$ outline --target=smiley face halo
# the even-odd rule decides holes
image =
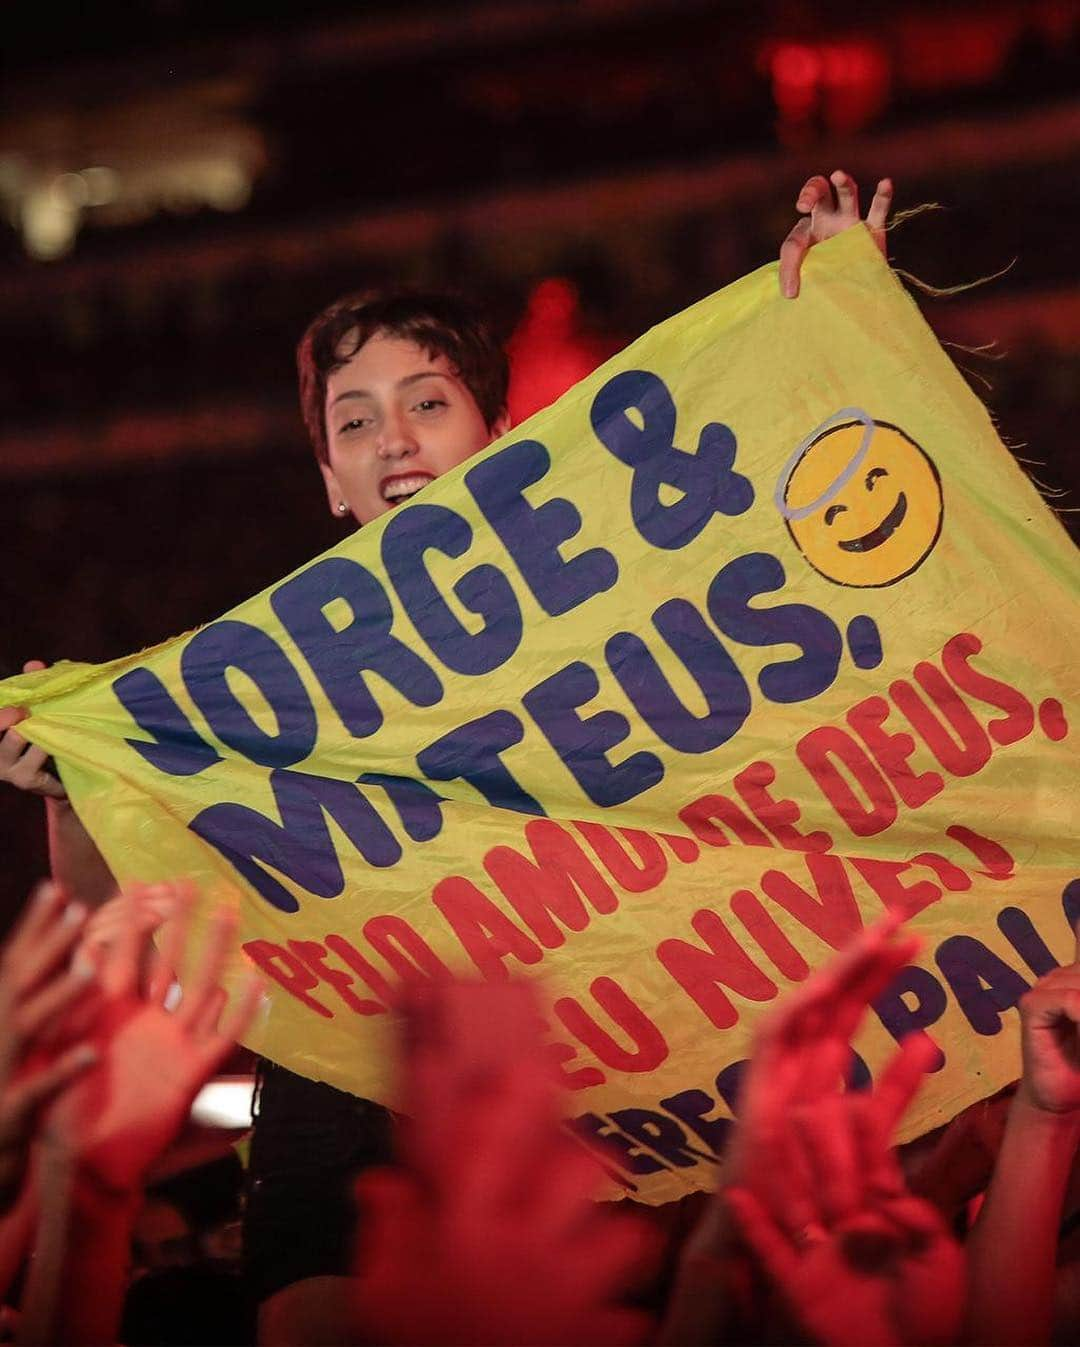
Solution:
[[[815,570],[834,583],[854,587],[884,587],[907,577],[923,563],[938,541],[943,521],[943,501],[939,474],[926,452],[898,426],[875,420],[861,408],[843,408],[809,434],[790,456],[778,479],[774,500],[797,547]]]

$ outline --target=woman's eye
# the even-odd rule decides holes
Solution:
[[[343,433],[351,431],[355,431],[367,428],[370,424],[370,418],[356,417],[347,422],[340,427],[339,433]]]
[[[442,407],[447,405],[445,401],[441,399],[425,399],[416,404],[416,410],[423,412],[429,411],[438,407]]]

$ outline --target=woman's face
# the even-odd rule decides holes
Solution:
[[[508,428],[504,418],[489,429],[474,397],[443,354],[432,355],[410,340],[378,332],[328,378],[325,409],[329,461],[322,465],[331,511],[339,515],[342,502],[359,524],[365,524],[412,497],[428,483],[485,448]]]

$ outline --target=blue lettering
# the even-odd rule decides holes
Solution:
[[[616,711],[601,711],[587,717],[580,716],[577,709],[594,698],[599,692],[599,681],[594,670],[577,660],[538,684],[523,696],[522,702],[555,751],[589,798],[602,808],[618,805],[648,790],[662,779],[664,770],[661,760],[650,752],[639,751],[615,765],[607,755],[608,751],[628,737],[630,726],[626,717]]]
[[[181,655],[181,670],[186,688],[218,737],[231,749],[263,767],[288,767],[307,758],[315,746],[318,728],[315,710],[296,671],[279,645],[264,631],[241,621],[221,620],[194,634]],[[278,732],[275,736],[263,731],[230,687],[227,670],[237,669],[255,684],[277,718]]]
[[[605,648],[607,662],[627,697],[653,731],[669,746],[686,753],[705,753],[727,742],[741,727],[750,711],[751,699],[747,684],[727,651],[692,604],[682,599],[673,599],[660,606],[653,615],[654,626],[694,678],[706,699],[708,710],[704,716],[696,716],[684,706],[644,641],[634,634],[621,632],[609,639]]]
[[[771,663],[763,668],[758,678],[759,688],[769,701],[786,704],[803,701],[819,695],[835,681],[843,648],[840,631],[824,613],[804,604],[785,604],[766,609],[752,608],[749,600],[782,587],[785,581],[785,571],[779,560],[768,553],[752,553],[734,559],[720,570],[710,585],[707,597],[708,611],[723,634],[747,646],[760,647],[789,643],[800,647],[802,653],[797,659]]]
[[[575,536],[581,529],[581,515],[571,502],[559,497],[534,508],[523,495],[526,488],[542,480],[550,466],[550,456],[543,443],[522,439],[469,469],[464,480],[491,527],[499,536],[539,604],[549,616],[560,616],[614,585],[619,575],[615,557],[604,548],[591,548],[568,560],[559,551],[560,545]]]
[[[910,1033],[927,1028],[941,1018],[947,1007],[947,996],[939,981],[928,971],[916,965],[909,965],[901,969],[885,991],[873,1001],[873,1008],[887,1031],[898,1044]],[[937,1071],[945,1064],[945,1056],[939,1050],[938,1059],[931,1069]],[[914,998],[913,1005],[905,998]]]
[[[440,803],[443,798],[423,783],[413,778],[381,773],[365,773],[358,778],[358,783],[374,785],[383,789],[397,813],[406,835],[413,841],[422,842],[430,840],[439,834],[442,828],[442,814]]]
[[[716,512],[732,517],[744,513],[754,501],[753,487],[747,478],[734,470],[736,439],[729,427],[713,422],[701,430],[696,454],[675,448],[676,408],[666,384],[655,374],[634,369],[614,376],[597,394],[590,411],[593,432],[610,453],[633,470],[630,511],[638,531],[653,546],[670,550],[682,548],[695,539]],[[663,485],[681,492],[681,498],[669,504],[662,503],[659,490]],[[643,424],[639,425],[627,413],[635,409]]]
[[[369,864],[382,868],[395,864],[402,854],[400,845],[363,793],[352,783],[280,769],[271,773],[270,782],[281,819],[281,824],[251,808],[235,803],[217,803],[203,810],[188,825],[193,832],[215,847],[272,906],[284,912],[298,911],[297,899],[265,867],[277,871],[319,898],[339,897],[345,887],[342,869],[324,814],[330,815]]]
[[[1029,986],[1020,975],[977,939],[964,935],[955,935],[944,940],[935,953],[935,961],[956,997],[962,1011],[974,1030],[981,1035],[995,1036],[1002,1027],[1001,1014],[1014,1008]]]
[[[483,618],[485,626],[475,634],[462,625],[437,588],[424,564],[424,553],[431,548],[453,558],[463,555],[472,544],[472,529],[460,515],[441,506],[416,504],[410,510],[393,515],[382,536],[382,557],[392,582],[415,627],[434,654],[449,668],[464,675],[487,674],[501,665],[517,650],[522,634],[522,619],[519,605],[507,579],[496,567],[486,564],[473,568],[454,585],[454,592],[465,608]]]
[[[997,924],[1002,933],[1031,970],[1038,977],[1042,977],[1060,965],[1044,942],[1026,913],[1017,907],[1006,907],[998,913]]]
[[[222,760],[221,756],[198,735],[188,718],[159,678],[147,668],[136,668],[116,679],[111,686],[115,694],[142,730],[154,737],[155,742],[149,743],[128,738],[126,742],[156,769],[174,776],[191,776]]]
[[[379,581],[364,567],[346,558],[330,557],[317,562],[281,585],[270,597],[273,609],[303,654],[346,729],[356,738],[374,734],[383,723],[383,713],[362,675],[365,670],[375,673],[414,705],[426,707],[439,703],[444,691],[435,673],[411,648],[391,634],[393,615],[391,604]],[[345,601],[353,618],[341,631],[335,628],[325,610],[335,599]]]
[[[500,754],[522,740],[525,732],[519,719],[508,711],[496,711],[454,729],[417,754],[417,765],[427,778],[442,781],[461,779],[474,786],[492,806],[543,816],[543,807],[520,786],[501,759]]]

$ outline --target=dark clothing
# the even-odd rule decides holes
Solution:
[[[250,1156],[248,1197],[244,1225],[245,1261],[248,1279],[258,1302],[296,1281],[313,1276],[348,1274],[353,1263],[355,1215],[352,1193],[353,1179],[365,1168],[389,1163],[392,1158],[392,1115],[381,1106],[295,1074],[265,1060],[260,1064]]]

